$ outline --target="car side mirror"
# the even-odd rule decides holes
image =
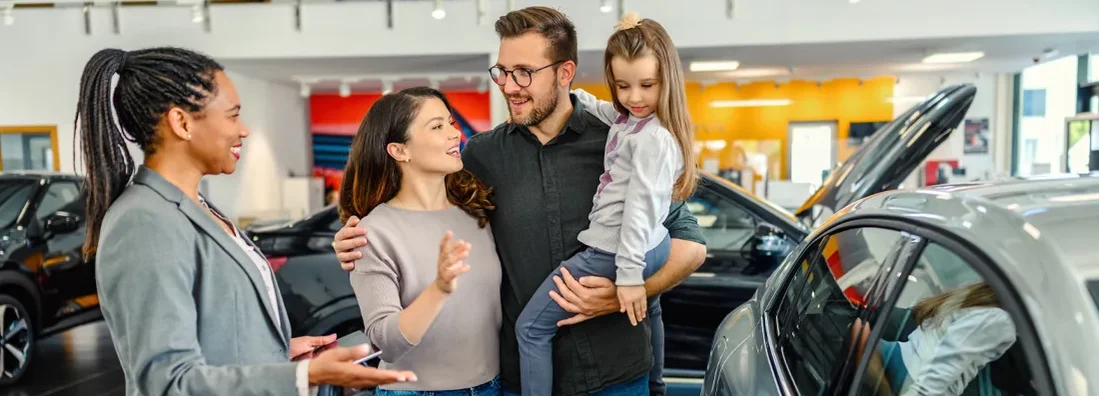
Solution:
[[[55,233],[66,233],[76,231],[79,225],[80,220],[78,215],[66,212],[58,212],[46,218],[45,228],[48,232]]]
[[[746,257],[749,261],[749,265],[742,270],[743,275],[754,275],[769,272],[785,259],[792,249],[793,244],[782,230],[769,223],[759,223],[756,227],[755,232],[750,241],[750,247]]]

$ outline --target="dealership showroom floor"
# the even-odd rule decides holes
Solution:
[[[375,374],[379,364],[418,372],[419,381],[323,388],[317,396],[363,396],[387,389],[503,396],[495,387],[542,384],[567,396],[641,394],[656,345],[668,396],[794,395],[1099,395],[1099,260],[1094,236],[1099,216],[1099,0],[360,0],[0,0],[0,396],[86,396],[297,395],[292,351],[313,351],[304,337],[336,335],[339,341],[315,348],[370,346],[359,363],[349,350],[341,363],[312,360],[302,376],[333,381],[333,365]],[[337,235],[352,215],[369,231],[353,271],[340,264]],[[562,261],[613,279],[561,280],[566,290],[539,289]],[[639,326],[613,308],[647,294],[660,296]],[[564,308],[583,323],[539,326],[541,307]],[[641,256],[657,262],[665,233],[671,241],[667,260],[636,272]],[[552,363],[553,375],[538,379],[537,363]]]

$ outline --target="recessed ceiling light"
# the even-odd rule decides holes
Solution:
[[[856,4],[860,2],[860,0],[849,0],[849,3],[852,4]]]
[[[691,62],[688,69],[693,72],[729,71],[735,70],[739,68],[739,61],[701,61],[697,62]]]
[[[787,106],[793,103],[791,99],[755,99],[753,100],[720,100],[711,102],[711,107],[723,108],[738,107],[762,107],[783,106]]]
[[[974,61],[983,57],[985,53],[981,52],[960,52],[956,53],[940,53],[929,55],[923,59],[923,63],[965,63]]]

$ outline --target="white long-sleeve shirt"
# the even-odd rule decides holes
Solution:
[[[643,284],[644,259],[647,252],[659,245],[668,232],[662,223],[668,216],[674,184],[685,168],[678,144],[670,131],[665,128],[654,114],[644,118],[619,113],[611,102],[602,101],[579,88],[573,91],[583,108],[610,126],[605,153],[604,168],[589,217],[590,226],[577,236],[582,244],[616,254],[616,286],[634,286]]]
[[[1016,340],[1016,331],[1010,315],[1004,309],[987,307],[962,308],[946,315],[939,325],[922,325],[910,334],[908,341],[900,344],[901,354],[912,385],[903,390],[900,395],[960,395],[970,381],[974,379],[982,367],[1002,356]]]

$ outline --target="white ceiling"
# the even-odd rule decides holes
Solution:
[[[823,80],[840,77],[863,77],[930,73],[945,74],[960,72],[1016,72],[1034,63],[1048,50],[1055,50],[1053,58],[1089,52],[1099,51],[1099,34],[1052,34],[1042,35],[910,40],[786,45],[679,49],[685,67],[693,60],[738,60],[742,66],[736,72],[687,73],[690,80],[707,81],[785,80],[794,78]],[[294,77],[324,76],[328,77],[397,74],[401,75],[461,73],[487,76],[489,61],[485,53],[439,56],[346,58],[325,58],[222,60],[228,69],[251,76],[297,86]],[[953,65],[930,65],[919,63],[926,55],[937,52],[958,52],[962,51],[984,51],[985,57],[969,64]],[[602,82],[602,52],[590,51],[580,53],[578,82]],[[444,89],[476,89],[480,81],[461,78],[440,83]],[[380,80],[368,80],[351,85],[354,91],[379,91],[382,86]],[[313,92],[337,91],[339,79],[329,79],[314,85]],[[394,88],[428,84],[426,79],[398,81]]]

